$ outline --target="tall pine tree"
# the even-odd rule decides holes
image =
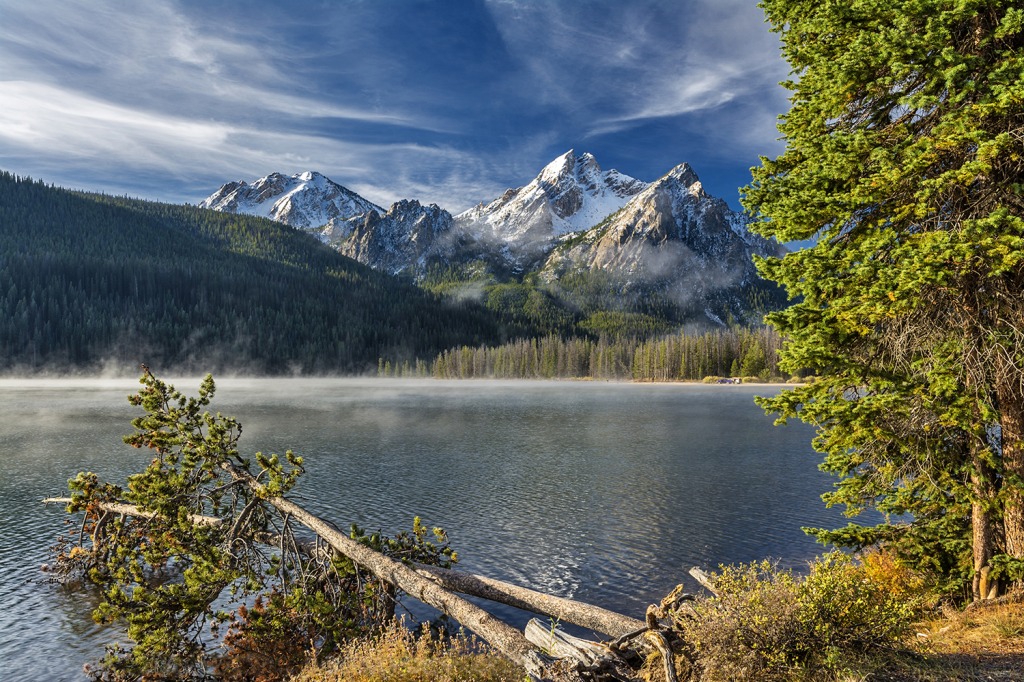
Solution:
[[[989,597],[1003,580],[1024,577],[1024,187],[1024,11],[1017,0],[764,0],[762,6],[792,68],[791,107],[779,126],[788,147],[778,159],[763,159],[745,193],[745,205],[763,218],[757,230],[782,241],[816,239],[816,246],[760,263],[763,274],[785,286],[796,303],[768,319],[787,336],[782,365],[791,371],[810,370],[822,380],[763,402],[783,418],[797,416],[819,427],[816,447],[825,454],[824,467],[843,477],[828,501],[913,515],[913,524],[821,533],[823,538],[856,546],[887,538],[948,576],[973,577],[973,597]]]

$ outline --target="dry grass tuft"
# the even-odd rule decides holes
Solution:
[[[972,680],[1018,681],[1024,680],[1024,594],[1018,594],[997,603],[983,604],[951,616],[920,623],[916,629],[916,648],[931,667],[938,671],[947,670],[946,676],[933,678],[937,680]]]
[[[344,647],[335,658],[323,664],[309,666],[293,678],[292,682],[521,682],[527,677],[522,669],[501,656],[486,651],[484,647],[474,639],[462,635],[449,639],[439,639],[427,629],[416,635],[396,621],[375,638],[357,640]]]

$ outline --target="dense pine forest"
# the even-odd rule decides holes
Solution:
[[[779,377],[778,354],[781,337],[771,328],[746,329],[732,328],[695,334],[678,333],[645,340],[632,336],[563,339],[553,335],[492,346],[453,348],[440,353],[430,362],[421,361],[393,363],[382,359],[377,370],[381,376],[408,377],[528,379],[579,378],[610,380],[654,381],[688,381],[725,377],[765,380]]]
[[[84,373],[105,370],[134,373],[141,362],[164,371],[226,371],[258,374],[374,372],[379,357],[409,358],[429,357],[451,346],[506,341],[494,316],[477,303],[449,301],[402,280],[373,271],[319,244],[312,236],[270,220],[181,206],[67,191],[0,172],[0,371],[7,374]]]

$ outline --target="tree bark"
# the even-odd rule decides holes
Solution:
[[[996,392],[1000,417],[1002,457],[1004,480],[1004,508],[1003,521],[1007,555],[1024,560],[1024,396],[1021,391],[1020,378],[1010,375],[1002,378],[997,382]]]
[[[998,595],[998,583],[989,580],[991,558],[997,553],[996,539],[997,533],[996,522],[993,517],[996,491],[994,477],[994,473],[980,455],[978,446],[974,446],[972,457],[971,483],[972,489],[972,543],[974,566],[974,572],[972,584],[972,596],[975,601],[991,598]]]
[[[636,619],[592,605],[546,594],[487,577],[445,569],[433,566],[417,565],[417,570],[435,580],[446,589],[465,594],[482,598],[551,617],[618,638],[646,626],[643,621]]]
[[[603,658],[608,657],[610,653],[609,649],[596,643],[574,637],[566,633],[556,626],[548,624],[534,618],[529,621],[524,631],[525,636],[542,650],[557,658],[571,658],[579,661],[589,666],[594,666]]]

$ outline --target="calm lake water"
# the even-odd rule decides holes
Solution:
[[[409,528],[414,515],[446,529],[461,558],[459,568],[611,608],[636,617],[680,582],[697,591],[686,570],[771,557],[796,568],[823,550],[800,531],[800,527],[845,524],[836,510],[826,510],[818,498],[832,482],[815,468],[819,457],[810,449],[811,429],[797,423],[778,428],[753,402],[753,396],[778,391],[773,387],[615,384],[591,382],[452,382],[367,379],[219,380],[213,409],[242,420],[244,453],[295,451],[304,457],[307,471],[294,494],[296,500],[344,528],[351,523],[390,533]],[[145,465],[149,456],[120,443],[137,411],[125,398],[139,386],[134,380],[27,381],[0,379],[0,655],[3,680],[80,680],[82,664],[101,656],[101,645],[118,634],[91,623],[89,596],[46,583],[40,569],[55,538],[66,529],[63,507],[41,505],[41,498],[66,494],[66,479],[85,469],[117,482]],[[174,380],[180,390],[194,395],[199,379]],[[526,617],[506,610],[499,613],[521,625]]]

